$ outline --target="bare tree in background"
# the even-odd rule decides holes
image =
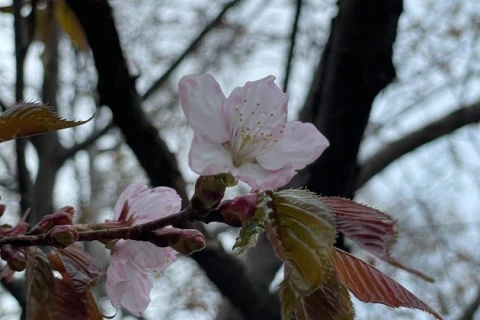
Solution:
[[[279,77],[288,92],[302,92],[292,99],[302,121],[311,121],[329,140],[331,145],[322,157],[299,174],[293,185],[304,185],[318,194],[353,198],[358,191],[361,198],[393,213],[399,220],[400,236],[397,255],[409,260],[419,268],[430,271],[441,286],[436,290],[427,286],[417,288],[436,301],[441,312],[455,319],[473,319],[479,306],[480,278],[471,271],[480,261],[474,249],[479,240],[479,220],[466,224],[472,215],[464,211],[468,206],[454,202],[474,201],[470,197],[478,196],[480,171],[480,105],[478,83],[480,76],[480,46],[477,39],[480,26],[480,5],[473,1],[423,1],[409,8],[400,0],[340,0],[336,3],[317,1],[265,1],[260,4],[248,0],[224,1],[198,1],[193,5],[174,5],[167,1],[149,1],[65,0],[82,28],[68,34],[84,36],[89,50],[81,52],[73,49],[52,12],[51,5],[32,1],[33,9],[23,20],[30,51],[40,51],[34,41],[39,28],[47,28],[40,65],[43,75],[40,85],[17,82],[16,96],[8,89],[13,87],[7,74],[0,83],[0,102],[4,108],[16,99],[38,98],[57,107],[60,113],[72,114],[99,109],[94,125],[68,133],[52,133],[29,140],[39,160],[34,174],[27,165],[12,165],[11,146],[2,146],[2,197],[24,194],[21,199],[30,199],[32,208],[31,220],[36,222],[60,204],[55,196],[55,186],[67,180],[85,222],[104,218],[116,194],[140,175],[154,185],[174,187],[186,203],[191,180],[185,164],[177,161],[175,154],[185,154],[190,137],[177,108],[177,81],[185,73],[220,72],[233,85],[240,85],[235,74],[257,53],[271,46],[284,49],[277,65],[284,66]],[[207,280],[198,281],[198,269],[187,261],[191,274],[186,281],[167,276],[166,282],[184,281],[180,292],[172,292],[170,318],[185,317],[199,310],[212,319],[280,319],[278,296],[268,290],[280,265],[267,241],[262,241],[241,260],[224,248],[217,234],[231,235],[236,230],[214,230],[195,225],[210,238],[208,248],[191,256],[214,286],[201,289]],[[287,32],[254,24],[280,8],[292,18]],[[3,289],[25,306],[21,280],[3,284]],[[213,304],[216,289],[224,298],[217,313]],[[39,11],[50,16],[49,25],[39,27]],[[461,246],[454,238],[467,235],[471,245]],[[16,148],[20,159],[25,156],[24,146]],[[339,235],[337,246],[350,249]],[[372,307],[368,319],[380,314]],[[22,183],[15,175],[33,178]],[[455,191],[468,186],[468,192]]]

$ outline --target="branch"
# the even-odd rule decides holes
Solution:
[[[157,130],[142,109],[141,101],[135,86],[135,79],[130,75],[114,22],[111,8],[106,0],[68,0],[67,2],[77,16],[83,28],[93,54],[98,75],[98,83],[97,87],[100,98],[99,105],[106,105],[112,110],[113,120],[115,124],[122,132],[126,142],[131,149],[146,172],[153,186],[173,186],[187,205],[187,198],[185,190],[185,183],[179,170],[174,154],[171,153],[166,144],[160,137]]]
[[[304,0],[297,0],[295,16],[290,37],[290,45],[288,54],[287,58],[287,62],[284,82],[283,91],[287,92],[290,75],[294,53],[294,50],[296,42],[296,38],[298,31],[298,25],[302,7],[303,1]]]
[[[202,218],[193,212],[189,206],[186,209],[174,214],[155,220],[129,227],[116,228],[90,231],[82,231],[78,233],[79,237],[77,241],[100,241],[120,239],[125,239],[141,241],[149,241],[152,235],[151,232],[163,227],[171,225],[176,225],[185,222],[199,219]],[[52,244],[51,233],[44,233],[37,235],[19,235],[0,238],[0,247],[7,244],[18,247],[33,246],[51,246]]]
[[[126,142],[135,154],[150,179],[152,186],[170,186],[177,190],[186,204],[185,183],[179,171],[175,157],[168,149],[164,141],[160,139],[157,131],[141,108],[141,101],[136,90],[134,80],[129,74],[126,61],[122,50],[110,7],[107,0],[66,0],[76,15],[84,30],[95,60],[95,64],[98,74],[98,92],[100,96],[100,103],[109,106],[112,111],[114,123],[119,127],[125,137]],[[271,310],[270,305],[261,303],[269,295],[268,291],[260,290],[252,284],[243,271],[232,274],[231,270],[243,270],[243,266],[239,260],[229,255],[220,247],[205,249],[191,257],[197,261],[220,291],[225,296],[246,315],[266,314],[275,314],[279,310]],[[262,318],[256,317],[249,317],[249,319],[276,319],[268,316]]]
[[[14,19],[15,45],[16,69],[15,97],[17,101],[23,101],[24,79],[24,62],[28,46],[25,35],[26,35],[25,21],[21,14],[22,6],[22,1],[13,1]],[[26,163],[25,155],[26,139],[19,139],[15,141],[15,145],[17,160],[17,171],[20,199],[20,207],[22,212],[26,212],[31,206],[31,184],[29,172]]]
[[[6,278],[2,278],[0,281],[2,285],[17,301],[22,309],[24,310],[26,309],[27,301],[26,286],[24,286],[22,282],[19,282],[19,280],[14,280],[10,282],[7,281]]]
[[[3,112],[7,110],[7,108],[8,108],[6,103],[2,100],[0,100],[0,110]]]
[[[464,126],[470,124],[480,122],[480,100],[470,106],[460,109],[454,111],[444,117],[425,126],[383,147],[372,156],[364,161],[361,167],[361,171],[356,184],[357,189],[361,187],[374,176],[380,172],[397,159],[423,145],[441,137],[447,135]]]
[[[480,306],[480,290],[478,290],[477,293],[476,297],[474,299],[467,307],[463,313],[458,319],[459,320],[474,320],[475,313],[476,313]]]
[[[159,79],[155,81],[151,87],[146,91],[142,97],[143,101],[147,100],[156,90],[158,90],[171,74],[188,55],[197,47],[200,42],[207,34],[221,23],[224,16],[229,9],[238,4],[241,0],[233,0],[225,5],[222,10],[217,16],[217,17],[208,24],[192,42],[190,45],[170,67]]]
[[[72,157],[78,152],[82,150],[86,149],[94,143],[100,138],[108,132],[114,127],[114,125],[113,121],[111,121],[103,128],[93,133],[93,134],[83,141],[75,145],[68,149],[64,149],[63,152],[59,153],[57,156],[62,162]]]

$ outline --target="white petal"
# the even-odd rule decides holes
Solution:
[[[222,91],[220,86],[216,80],[210,74],[200,74],[198,75],[192,75],[183,77],[179,83],[179,96],[183,111],[188,121],[196,133],[202,135],[207,136],[212,141],[222,143],[228,140],[229,128],[226,119],[225,110],[226,98]]]
[[[227,113],[231,128],[235,126],[242,127],[250,129],[250,135],[262,133],[267,134],[275,134],[279,132],[286,121],[287,117],[287,111],[288,95],[282,92],[280,88],[274,82],[275,76],[270,76],[256,81],[246,83],[244,87],[236,87],[227,100]]]
[[[296,171],[303,168],[317,159],[329,145],[328,141],[317,129],[312,123],[303,123],[299,121],[293,121],[286,124],[283,135],[279,142],[274,144],[264,153],[256,158],[259,164],[265,168],[270,170],[274,170],[282,168],[287,165],[291,165]]]
[[[269,190],[278,188],[288,183],[295,174],[295,170],[291,166],[287,167],[277,170],[267,170],[258,164],[246,163],[241,166],[232,170],[232,175],[239,180],[244,182],[248,184],[254,190]]]
[[[199,175],[213,175],[221,173],[228,173],[233,166],[231,155],[221,144],[213,142],[198,135],[195,135],[189,152],[189,164],[191,169]]]

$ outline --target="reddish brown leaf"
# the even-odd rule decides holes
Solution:
[[[395,266],[418,276],[429,282],[434,282],[434,279],[426,275],[419,271],[402,264],[390,256],[390,250],[392,246],[396,241],[397,233],[395,229],[395,222],[393,218],[381,211],[353,201],[348,199],[335,197],[323,197],[322,199],[330,209],[334,212],[336,219],[336,228],[356,244],[370,253],[387,262]]]
[[[56,113],[49,106],[33,102],[20,102],[0,115],[0,142],[6,141],[23,137],[35,135],[63,129],[78,126],[91,120],[94,116],[84,121],[74,121],[63,119]]]
[[[434,310],[408,290],[380,271],[369,264],[343,251],[336,249],[334,257],[334,262],[338,275],[341,280],[347,287],[360,301],[372,303],[380,303],[394,308],[403,307],[419,309],[431,314],[439,320],[443,318]]]
[[[63,277],[71,282],[78,294],[78,298],[84,303],[87,309],[89,320],[99,320],[103,319],[103,315],[101,313],[91,292],[90,287],[96,284],[97,280],[101,273],[101,269],[96,264],[92,257],[78,245],[72,245],[63,249],[55,248],[57,259],[49,259],[55,261],[57,269],[63,276]]]
[[[65,319],[84,320],[88,319],[88,312],[86,307],[79,297],[73,285],[67,281],[58,279],[54,277],[50,266],[44,254],[38,250],[30,250],[27,257],[27,320],[61,320]]]
[[[64,268],[69,277],[72,281],[75,287],[79,293],[83,293],[92,285],[96,283],[101,273],[101,269],[96,264],[92,257],[78,245],[72,245],[63,249],[54,248],[63,263]]]

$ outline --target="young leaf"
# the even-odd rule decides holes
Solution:
[[[87,310],[89,320],[100,320],[104,318],[100,311],[91,292],[90,287],[96,283],[101,273],[101,269],[96,265],[91,256],[78,245],[72,245],[62,249],[55,248],[56,253],[58,254],[49,256],[50,261],[55,270],[59,271],[62,275],[64,279],[70,281],[75,288],[79,299],[83,302]]]
[[[369,303],[380,303],[394,308],[405,307],[418,309],[426,312],[441,320],[442,318],[439,314],[412,293],[392,279],[380,271],[369,264],[343,251],[336,249],[334,257],[334,262],[338,275],[341,280],[347,287],[359,300]]]
[[[335,240],[336,231],[333,225],[333,215],[317,195],[305,190],[283,190],[278,192],[270,192],[271,200],[266,211],[268,216],[267,225],[267,232],[268,238],[278,256],[285,264],[285,278],[282,284],[281,294],[282,308],[282,319],[289,320],[297,302],[323,286],[328,280],[332,266],[333,245]]]
[[[9,108],[9,109],[0,115],[0,142],[6,141],[23,137],[35,135],[78,126],[83,124],[91,120],[94,116],[84,121],[74,121],[63,119],[48,106],[46,105],[33,102],[21,102]]]
[[[355,315],[353,305],[350,299],[348,290],[338,277],[335,270],[332,269],[327,281],[317,290],[308,296],[300,300],[297,304],[294,311],[296,320],[353,320]]]
[[[252,247],[256,246],[259,236],[266,231],[265,226],[265,207],[267,206],[267,202],[271,200],[267,195],[263,194],[259,194],[258,205],[253,217],[243,223],[239,234],[233,247],[233,249],[240,249],[236,252],[239,254],[242,254]]]
[[[236,240],[235,245],[234,243],[233,249],[239,249],[237,254],[242,254],[252,247],[255,247],[258,240],[259,235],[266,231],[262,223],[256,218],[252,218],[251,220],[244,222],[240,230],[240,233]]]
[[[75,14],[70,7],[64,0],[60,0],[53,3],[55,16],[60,25],[65,32],[70,38],[71,40],[80,50],[85,51],[89,48],[87,39],[83,30]]]
[[[390,256],[390,248],[396,241],[397,233],[394,228],[395,226],[395,220],[388,215],[378,210],[348,199],[333,197],[322,197],[323,201],[334,212],[336,219],[336,227],[338,231],[343,233],[347,237],[362,248],[381,259],[395,266],[418,276],[429,282],[434,282],[434,279],[426,275],[419,271],[402,264]]]
[[[93,285],[96,283],[101,273],[101,269],[96,264],[91,256],[78,245],[72,245],[62,249],[55,248],[55,250],[62,261],[65,272],[72,281],[78,293],[83,293]],[[58,271],[62,273],[59,269]]]
[[[66,319],[83,320],[88,319],[88,314],[86,306],[81,302],[75,289],[71,283],[67,281],[58,279],[54,277],[50,266],[44,254],[38,250],[30,250],[27,255],[27,320],[61,320]]]

